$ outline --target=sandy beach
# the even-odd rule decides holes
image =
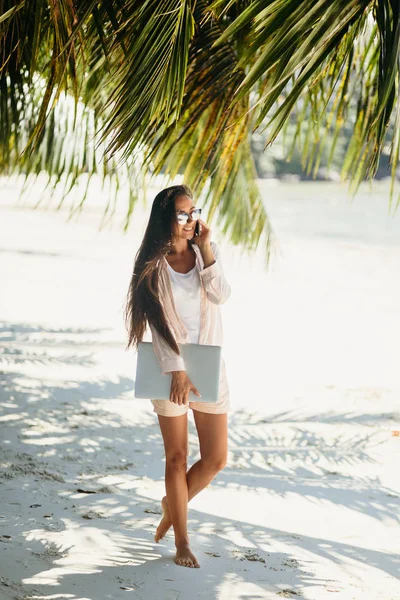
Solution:
[[[225,270],[233,289],[231,298],[223,307],[226,364],[231,393],[231,403],[228,466],[189,506],[189,533],[201,569],[185,569],[174,564],[173,532],[157,545],[154,539],[164,487],[163,441],[150,401],[134,399],[135,355],[126,350],[123,309],[134,257],[148,213],[145,207],[138,209],[130,231],[122,235],[118,210],[112,227],[97,231],[103,208],[95,196],[90,197],[79,219],[68,220],[68,205],[58,212],[45,206],[33,211],[36,197],[19,204],[16,185],[2,179],[0,205],[0,437],[0,600],[99,600],[129,598],[144,600],[227,600],[296,598],[308,600],[397,600],[400,596],[400,437],[393,434],[400,429],[400,215],[388,216],[387,183],[363,188],[351,205],[344,187],[337,184],[261,184],[280,250],[269,271],[264,271],[261,252],[249,259],[220,240]],[[189,422],[190,464],[198,458],[198,442],[191,413]],[[260,351],[260,335],[265,341],[266,351]]]

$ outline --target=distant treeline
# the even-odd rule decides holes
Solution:
[[[334,135],[326,136],[321,154],[321,159],[317,169],[308,173],[302,160],[302,156],[298,144],[294,148],[289,159],[291,142],[295,134],[295,124],[289,123],[286,130],[285,136],[281,135],[275,140],[273,144],[265,148],[267,140],[267,134],[254,133],[251,142],[252,151],[259,178],[272,178],[285,179],[295,176],[301,180],[339,180],[342,165],[344,161],[352,130],[344,127],[335,147],[331,165],[328,170],[328,162]],[[378,169],[375,178],[380,179],[391,176],[389,160],[390,147],[383,149]],[[400,179],[400,169],[398,169],[397,178]]]

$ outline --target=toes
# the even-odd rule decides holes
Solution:
[[[179,566],[183,566],[185,567],[190,566],[190,565],[186,559],[181,558],[177,558],[176,560],[175,558],[175,563],[179,565]]]
[[[174,558],[175,563],[179,565],[180,566],[182,566],[190,568],[199,568],[200,566],[196,559],[195,558],[185,557]]]

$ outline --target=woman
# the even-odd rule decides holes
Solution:
[[[187,527],[188,501],[205,488],[224,467],[227,459],[227,413],[229,409],[229,388],[226,380],[225,365],[222,359],[218,403],[209,403],[189,400],[190,390],[199,397],[201,393],[187,376],[183,360],[179,353],[178,343],[191,343],[222,345],[222,326],[219,305],[228,300],[231,290],[223,274],[218,247],[211,239],[211,229],[199,218],[201,210],[194,205],[192,192],[187,185],[176,185],[163,190],[155,197],[146,231],[136,259],[125,311],[125,316],[129,334],[128,347],[142,341],[148,323],[151,331],[154,351],[163,373],[171,373],[170,400],[151,400],[158,418],[164,442],[166,459],[165,481],[166,496],[161,500],[163,515],[154,537],[157,543],[173,525],[176,548],[175,563],[192,568],[200,566],[190,547]],[[189,406],[192,410],[199,439],[201,457],[187,472],[188,434],[187,414]],[[197,220],[201,225],[200,235],[194,233]]]

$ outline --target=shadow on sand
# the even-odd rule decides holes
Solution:
[[[392,554],[212,515],[191,509],[189,525],[202,569],[197,570],[183,569],[174,565],[172,536],[158,544],[153,541],[158,509],[153,500],[136,490],[141,485],[162,487],[164,473],[163,444],[157,421],[147,407],[132,397],[133,379],[68,382],[51,385],[24,373],[24,366],[32,362],[22,343],[17,357],[6,347],[7,369],[0,373],[2,438],[0,488],[12,498],[14,516],[2,524],[3,533],[12,536],[7,541],[7,560],[15,561],[22,551],[20,581],[8,579],[6,569],[0,582],[3,589],[18,598],[46,598],[55,592],[63,597],[78,598],[81,594],[97,600],[124,597],[124,593],[135,590],[135,597],[143,599],[246,598],[294,597],[303,594],[307,586],[328,585],[329,581],[319,581],[313,572],[312,562],[298,561],[299,549],[337,564],[349,559],[378,569],[392,576],[399,576],[399,557]],[[379,486],[382,493],[378,501],[373,492],[378,482],[348,477],[321,465],[360,465],[371,460],[367,450],[379,440],[371,429],[334,433],[329,440],[313,428],[279,414],[279,421],[259,418],[252,423],[243,412],[230,415],[230,463],[211,485],[217,489],[235,483],[248,490],[278,495],[299,494],[312,501],[317,498],[367,514],[376,519],[397,519],[399,499],[395,491]],[[72,334],[77,341],[67,361],[81,363],[80,339],[93,336],[93,352],[85,366],[95,363],[96,330],[55,330],[18,325],[11,328],[19,333],[12,341],[42,333],[51,338]],[[54,369],[52,347],[43,350],[49,370]],[[273,552],[272,542],[278,540],[290,548],[288,552]],[[111,404],[130,401],[130,410],[114,411]],[[74,529],[74,544],[68,546],[62,533]],[[63,506],[65,516],[50,516],[55,505]],[[196,459],[198,449],[193,442],[190,459]],[[194,425],[189,423],[190,439],[195,440]],[[103,400],[111,401],[105,411]],[[189,584],[191,596],[184,596]],[[3,333],[12,329],[6,324]]]

